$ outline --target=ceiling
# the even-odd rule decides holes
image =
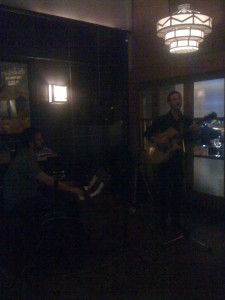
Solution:
[[[47,0],[1,0],[0,3],[3,5],[9,6],[15,8],[53,15],[87,22],[92,23],[98,24],[106,26],[129,30],[131,29],[131,6],[132,0],[106,0],[108,1],[100,0]]]

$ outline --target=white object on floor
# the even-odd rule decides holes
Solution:
[[[90,194],[89,195],[90,197],[94,197],[98,195],[100,193],[104,186],[104,184],[105,183],[101,182],[96,190]]]

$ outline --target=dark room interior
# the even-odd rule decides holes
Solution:
[[[179,0],[123,0],[30,1],[6,0],[0,3],[0,223],[0,299],[43,300],[69,299],[84,300],[181,300],[217,300],[225,298],[225,230],[224,173],[225,31],[224,0],[189,0],[190,7]],[[34,150],[38,171],[47,174],[39,188],[41,192],[56,205],[58,199],[73,201],[68,213],[58,211],[55,205],[51,214],[42,215],[38,222],[32,214],[19,215],[7,212],[6,197],[6,177],[24,145],[24,130],[32,128],[41,132],[43,139],[41,147]],[[169,197],[166,184],[177,171],[177,161],[170,167],[169,173],[162,173],[160,166],[166,165],[175,152],[166,161],[154,162],[154,150],[160,150],[159,143],[152,144],[153,139],[160,138],[166,123],[159,118],[170,110],[179,122],[180,135],[184,135],[185,117],[195,125],[197,136],[184,145],[182,136],[182,167],[184,171],[182,202],[178,204],[182,222],[173,227],[173,209],[169,208],[165,228],[162,219],[167,203],[162,199]],[[164,28],[157,34],[157,26],[167,27],[164,17],[174,15],[168,26],[172,27],[172,21],[178,22],[179,14],[189,14],[191,7],[193,15],[197,15],[197,28],[192,46],[190,36],[181,41],[187,17],[172,32],[166,31],[167,45],[162,38]],[[174,90],[181,102],[173,106],[172,97]],[[79,215],[74,223],[72,218],[74,203]],[[171,187],[179,197],[179,181]],[[169,50],[171,40],[178,48]],[[173,146],[173,140],[169,137],[166,142]],[[29,147],[36,144],[35,140],[28,143]],[[15,182],[11,184],[11,191],[17,186]],[[200,12],[207,17],[202,22]],[[182,46],[180,42],[187,43],[190,48]],[[195,42],[200,39],[198,51]],[[18,171],[24,176],[24,169]],[[162,155],[167,153],[164,147]],[[188,28],[189,35],[193,32]]]

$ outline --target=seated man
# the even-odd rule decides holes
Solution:
[[[18,210],[19,211],[26,210],[26,205],[28,209],[28,207],[32,206],[32,199],[38,198],[42,196],[39,189],[39,183],[52,187],[55,185],[55,181],[53,177],[50,176],[41,170],[38,164],[37,159],[36,153],[40,150],[44,142],[42,134],[39,130],[28,128],[23,131],[21,138],[22,148],[12,162],[9,167],[5,175],[4,180],[4,206],[6,213]],[[81,197],[83,193],[81,189],[74,187],[68,186],[62,182],[58,182],[57,187],[62,190],[72,193],[76,196]]]
[[[23,131],[21,138],[22,149],[18,153],[10,165],[5,175],[3,187],[4,191],[4,207],[5,213],[12,214],[12,213],[21,214],[25,214],[31,211],[39,214],[40,213],[50,209],[55,205],[54,200],[56,199],[46,199],[40,190],[40,184],[50,187],[54,187],[56,184],[55,179],[42,171],[37,161],[37,153],[41,148],[44,142],[43,136],[39,130],[28,128]],[[83,191],[77,187],[71,187],[62,182],[57,182],[57,189],[67,192],[70,196],[74,195],[74,206],[78,197],[82,197]]]
[[[27,246],[32,251],[39,241],[41,229],[44,229],[45,238],[49,243],[53,243],[51,246],[55,250],[62,246],[66,248],[70,247],[72,256],[78,254],[78,258],[84,254],[89,246],[89,240],[83,226],[80,216],[80,212],[79,201],[83,196],[84,191],[77,187],[71,186],[59,181],[45,173],[38,164],[36,155],[42,146],[44,141],[42,134],[39,130],[29,128],[24,130],[21,136],[21,149],[11,163],[5,175],[3,187],[4,195],[4,212],[10,221],[12,217],[19,218],[22,231],[22,238]],[[67,237],[71,243],[64,243],[62,239]],[[56,248],[53,241],[58,243]],[[26,243],[27,239],[30,242]]]

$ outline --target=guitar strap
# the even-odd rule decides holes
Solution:
[[[186,153],[186,149],[184,139],[184,126],[183,117],[181,117],[179,123],[180,131],[181,135],[181,139],[182,149],[184,153]]]
[[[183,157],[183,166],[184,174],[186,174],[186,172],[188,164],[188,159],[185,145],[184,136],[185,129],[184,126],[184,120],[183,115],[180,119],[180,123],[179,126],[180,124],[181,139],[183,154],[184,154]],[[184,176],[184,190],[187,190],[187,185],[186,176]]]

